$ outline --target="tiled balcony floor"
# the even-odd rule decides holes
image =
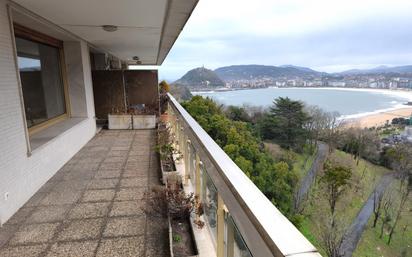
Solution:
[[[151,186],[159,183],[158,159],[154,151],[155,139],[155,130],[127,131],[111,131],[103,130],[97,135],[59,171],[0,229],[0,256],[27,257],[50,256],[67,257],[89,257],[157,256],[168,256],[168,244],[167,225],[164,219],[148,216],[143,212],[142,208],[145,204],[144,193]]]

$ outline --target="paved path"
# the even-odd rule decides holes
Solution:
[[[0,257],[73,257],[156,256],[168,256],[167,243],[168,237],[166,220],[144,215],[142,208],[146,202],[143,194],[152,185],[159,184],[159,173],[157,156],[154,151],[155,137],[155,130],[129,131],[111,131],[103,130],[97,135],[83,148],[34,195],[0,230]]]
[[[391,173],[383,176],[363,206],[355,219],[352,223],[345,235],[342,243],[340,249],[343,257],[351,257],[354,250],[355,250],[370,217],[373,213],[374,201],[374,197],[375,191],[378,195],[383,194],[386,188],[394,178],[393,173]]]
[[[301,205],[302,201],[306,198],[310,188],[313,184],[315,180],[317,173],[317,172],[321,167],[323,164],[328,154],[329,148],[325,143],[319,142],[318,143],[316,157],[310,169],[305,176],[302,181],[296,196],[296,208],[299,209],[298,207]]]

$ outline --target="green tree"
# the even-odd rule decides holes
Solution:
[[[394,233],[399,221],[402,217],[402,213],[407,205],[406,204],[411,191],[412,191],[412,145],[404,143],[399,143],[392,148],[387,151],[387,154],[391,161],[391,166],[397,173],[398,177],[400,180],[400,186],[397,191],[400,200],[399,205],[395,211],[393,217],[393,221],[389,231],[389,235],[388,239],[387,244],[390,244]]]
[[[250,122],[250,118],[249,115],[244,107],[232,106],[228,106],[226,110],[226,116],[230,119],[234,121],[239,121]]]
[[[256,136],[250,123],[242,121],[243,112],[236,108],[231,112],[223,111],[224,109],[209,98],[203,98],[199,96],[194,96],[191,100],[183,103],[185,108],[197,121],[205,130],[239,167],[274,204],[289,218],[294,220],[293,212],[291,210],[294,189],[298,179],[291,166],[284,162],[276,162],[269,153],[267,153],[260,138]]]
[[[292,212],[291,203],[293,199],[293,194],[294,188],[292,183],[297,181],[296,174],[292,173],[287,163],[283,162],[279,162],[271,165],[272,167],[264,169],[258,178],[258,186],[267,197],[277,206],[282,210],[284,210],[288,213]]]
[[[352,174],[352,170],[348,167],[337,164],[332,163],[331,161],[327,160],[324,165],[324,173],[320,180],[321,183],[325,186],[327,195],[326,196],[328,200],[329,205],[331,214],[334,215],[337,201],[338,201],[344,192],[350,185],[350,181]]]
[[[274,100],[273,105],[266,117],[262,120],[261,129],[261,133],[264,138],[267,139],[273,140],[286,149],[294,149],[299,151],[305,143],[308,135],[305,125],[310,118],[304,110],[304,104],[299,101],[295,101],[288,98],[280,97]]]
[[[367,129],[354,128],[350,128],[343,131],[340,136],[341,146],[342,150],[352,155],[355,160],[357,160],[357,165],[359,165],[360,158],[364,158],[374,163],[378,163],[380,156],[380,138],[375,130]]]
[[[324,165],[324,173],[319,182],[325,187],[325,196],[328,200],[330,211],[329,215],[325,214],[322,220],[321,230],[322,246],[328,255],[330,257],[338,257],[342,256],[340,252],[340,247],[342,243],[345,229],[346,230],[345,226],[337,217],[335,212],[337,203],[346,189],[350,186],[350,181],[352,174],[351,168],[334,163],[329,160],[327,160]]]

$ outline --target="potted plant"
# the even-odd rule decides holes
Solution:
[[[203,214],[201,205],[197,197],[195,197],[193,193],[187,194],[183,191],[180,176],[174,176],[172,180],[171,176],[166,186],[158,186],[154,187],[146,198],[148,202],[145,211],[151,214],[160,214],[167,219],[169,227],[169,236],[170,256],[198,256],[198,249],[194,235],[191,220],[191,216],[199,216]],[[204,226],[204,222],[198,221],[194,224],[200,228]]]
[[[166,184],[168,177],[177,175],[176,167],[174,162],[180,160],[182,156],[178,150],[174,146],[170,128],[164,123],[159,123],[158,128],[158,139],[156,149],[160,157],[160,164],[162,175],[162,180],[163,184]]]

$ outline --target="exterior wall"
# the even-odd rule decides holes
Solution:
[[[7,10],[7,4],[6,0],[0,0],[0,224],[4,223],[49,179],[77,152],[95,135],[96,129],[94,117],[94,107],[88,47],[85,42],[72,43],[72,50],[77,57],[68,61],[67,66],[68,73],[72,76],[69,80],[69,88],[73,89],[70,95],[74,103],[82,100],[83,109],[74,109],[79,106],[73,107],[72,111],[78,116],[84,117],[84,120],[57,136],[28,155],[25,125],[20,96],[20,89],[15,62],[13,42]],[[81,67],[76,72],[72,71],[74,66]],[[9,194],[6,201],[5,194]]]
[[[81,43],[79,42],[64,42],[64,48],[66,67],[67,81],[70,86],[68,90],[69,94],[71,110],[71,115],[74,117],[87,117],[86,108],[85,90],[84,86],[83,65],[78,64],[82,62]]]
[[[95,114],[91,73],[91,67],[89,55],[89,49],[86,42],[82,41],[71,41],[69,42],[64,42],[64,47],[67,78],[69,86],[69,94],[71,109],[71,117],[86,117],[93,118]],[[90,85],[86,87],[83,85]]]

